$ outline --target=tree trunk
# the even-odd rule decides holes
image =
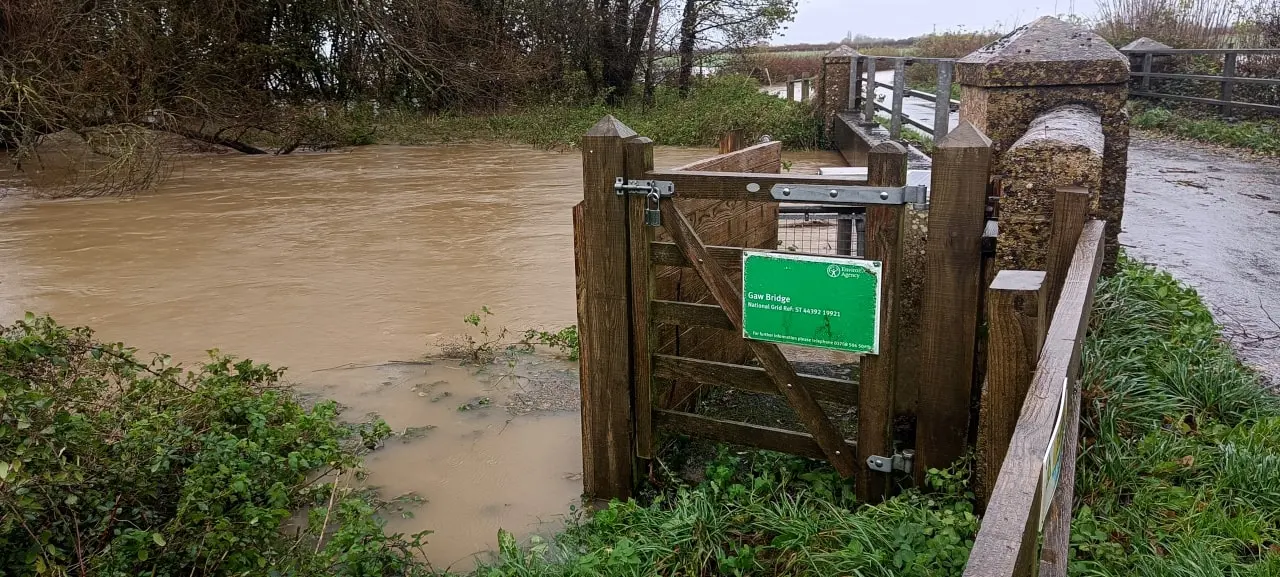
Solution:
[[[649,25],[648,38],[648,47],[645,70],[644,100],[645,106],[651,106],[654,102],[654,94],[656,87],[656,82],[654,76],[654,68],[657,51],[656,38],[661,15],[662,7],[658,6],[652,13]]]
[[[697,0],[686,0],[680,29],[679,54],[680,67],[678,84],[681,95],[687,97],[691,90],[697,27]]]

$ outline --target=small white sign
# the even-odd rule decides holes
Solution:
[[[1058,410],[1054,427],[1043,461],[1041,476],[1041,508],[1038,526],[1042,529],[1052,504],[1053,499],[1060,481],[1066,424],[1065,417],[1066,402],[1069,396],[1069,377],[1064,377]]]

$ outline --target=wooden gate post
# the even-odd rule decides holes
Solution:
[[[938,141],[934,153],[925,270],[922,295],[920,379],[917,418],[915,482],[921,486],[928,468],[946,468],[963,455],[968,432],[977,335],[981,277],[982,243],[992,142],[969,122],[961,122],[957,128]]]
[[[989,501],[1019,418],[1019,414],[1034,373],[1047,327],[1045,272],[1006,270],[998,273],[990,288],[987,302],[989,335],[987,381],[982,394],[975,478],[975,490],[981,510]]]
[[[867,242],[865,259],[882,261],[882,295],[879,354],[862,356],[859,391],[858,462],[861,474],[856,476],[856,494],[860,501],[875,503],[883,499],[889,486],[890,475],[872,471],[866,465],[868,457],[893,455],[893,417],[898,354],[899,287],[902,274],[902,240],[905,217],[905,205],[872,205],[867,208]],[[868,157],[868,186],[906,186],[907,150],[898,142],[886,141],[871,148]]]
[[[582,139],[584,200],[575,214],[575,258],[578,298],[578,323],[581,347],[580,365],[581,407],[584,493],[600,499],[625,499],[631,494],[633,462],[630,323],[629,310],[627,199],[614,192],[614,179],[625,175],[624,140],[637,134],[609,114],[591,128]]]
[[[1088,215],[1091,194],[1087,189],[1076,187],[1063,187],[1055,190],[1052,220],[1050,228],[1049,247],[1046,259],[1046,284],[1048,296],[1047,316],[1052,318],[1079,239]]]
[[[654,345],[649,307],[654,298],[655,278],[650,255],[650,244],[653,240],[655,228],[647,225],[644,216],[648,199],[640,195],[629,195],[628,204],[629,251],[630,255],[631,325],[634,406],[636,445],[636,457],[650,460],[653,456],[652,358]],[[654,168],[653,141],[646,137],[633,137],[624,141],[625,175],[628,179],[642,180],[646,173]],[[726,139],[734,133],[726,133]]]

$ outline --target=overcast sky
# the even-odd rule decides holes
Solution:
[[[1089,17],[1096,11],[1096,0],[799,0],[797,19],[784,31],[772,40],[772,44],[807,43],[822,43],[842,40],[849,32],[879,37],[904,38],[934,31],[953,30],[962,24],[966,30],[985,30],[993,28],[1005,31],[1043,15],[1074,13]]]

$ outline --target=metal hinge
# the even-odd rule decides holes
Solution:
[[[633,180],[629,181],[622,177],[616,177],[614,186],[615,192],[619,196],[631,194],[650,196],[655,193],[660,197],[672,197],[675,193],[675,187],[673,182],[668,181],[646,180]]]
[[[853,185],[849,186],[825,186],[806,184],[777,184],[770,190],[774,200],[792,202],[811,202],[827,204],[851,204],[855,205],[876,204],[911,204],[922,205],[928,202],[928,187],[924,185],[913,185],[898,187],[886,187]]]
[[[907,449],[899,452],[890,457],[883,457],[874,455],[867,458],[867,464],[870,469],[874,471],[889,473],[896,471],[907,473],[913,473],[914,456],[915,450]]]

